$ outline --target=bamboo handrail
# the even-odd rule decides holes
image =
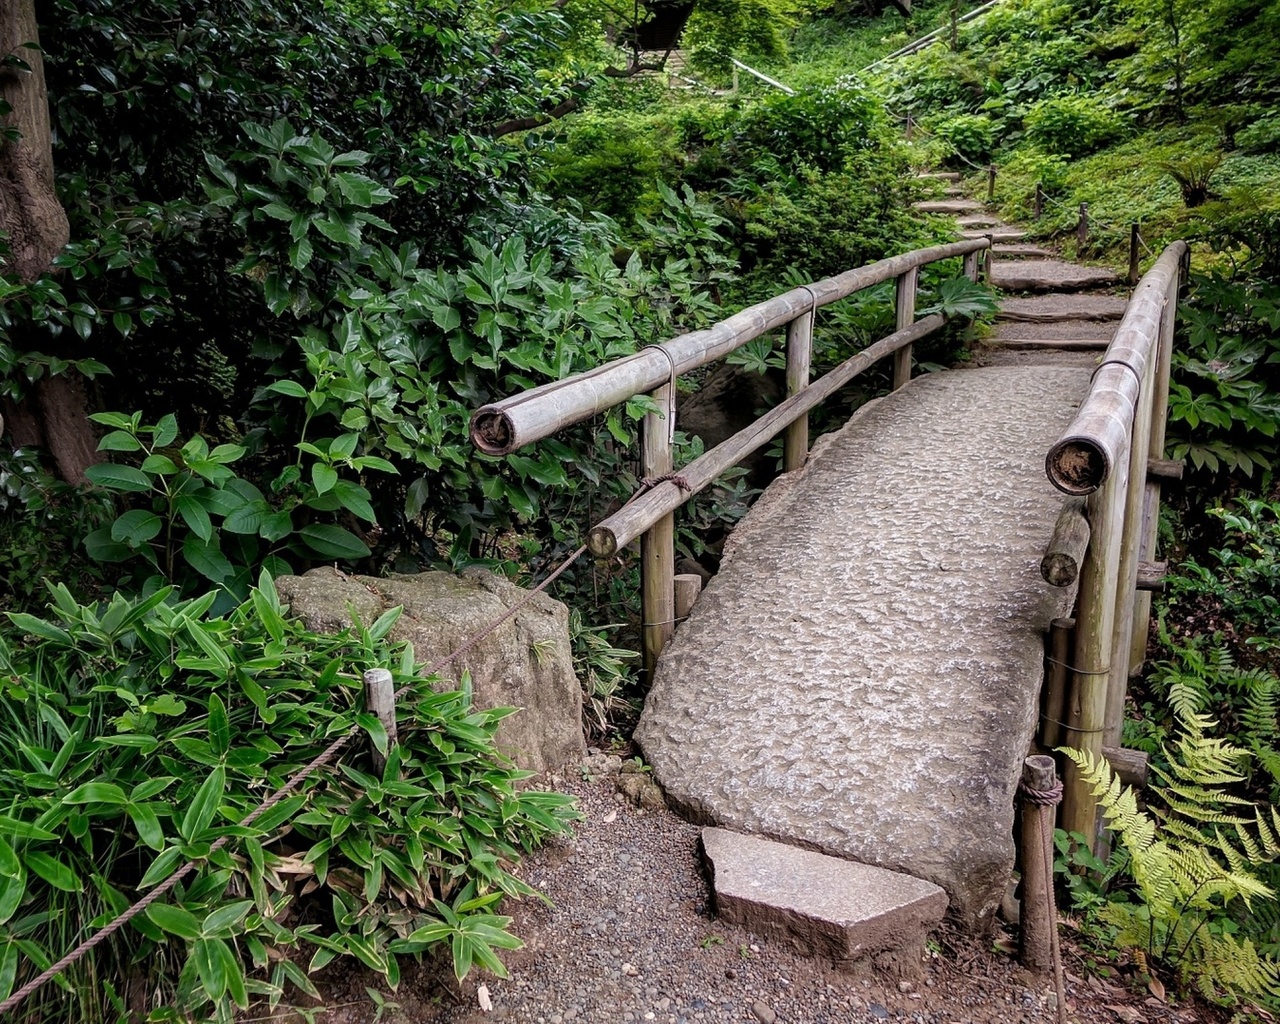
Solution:
[[[1088,393],[1069,427],[1046,456],[1046,472],[1051,482],[1063,492],[1073,495],[1088,495],[1099,489],[1111,474],[1121,458],[1126,458],[1141,386],[1160,331],[1171,282],[1177,280],[1187,244],[1180,241],[1170,245],[1136,288],[1126,313],[1095,374]]]
[[[897,277],[913,268],[987,248],[987,239],[975,239],[923,249],[885,259],[785,293],[749,307],[707,329],[689,333],[568,378],[540,386],[476,410],[471,421],[471,439],[487,455],[505,455],[657,387],[673,377],[725,357],[743,345],[809,312],[848,297],[853,293]]]

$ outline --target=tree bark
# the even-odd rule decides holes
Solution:
[[[0,258],[0,270],[29,283],[50,269],[53,260],[70,239],[69,222],[55,192],[49,108],[34,0],[0,0],[0,81],[0,98],[9,108],[2,118],[6,135],[0,142],[0,227],[7,235],[8,250]],[[11,444],[40,445],[48,448],[63,479],[74,484],[85,481],[85,468],[97,461],[93,428],[86,415],[88,404],[84,381],[72,370],[54,377],[44,377],[34,385],[21,405],[5,402],[4,416],[9,422]]]

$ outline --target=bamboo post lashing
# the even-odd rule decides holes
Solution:
[[[973,239],[914,251],[872,263],[785,293],[749,307],[704,330],[697,330],[565,379],[552,382],[484,406],[472,413],[471,440],[486,455],[504,455],[658,387],[671,377],[673,364],[677,375],[714,362],[760,336],[790,323],[803,313],[836,302],[866,288],[894,279],[908,269],[987,248],[987,239]]]
[[[988,167],[988,174],[987,201],[992,202],[994,201],[997,172],[997,166],[992,162]]]
[[[815,318],[814,311],[810,309],[788,325],[786,355],[786,391],[790,398],[809,386],[810,380],[813,330]],[[809,423],[807,413],[787,427],[784,442],[784,470],[789,472],[802,468],[808,458],[809,438]]]
[[[1082,202],[1079,207],[1079,218],[1076,231],[1077,239],[1077,254],[1083,251],[1088,241],[1088,231],[1089,227],[1088,214],[1088,203]]]
[[[835,393],[856,376],[903,345],[922,339],[942,328],[946,321],[940,313],[920,319],[908,329],[882,339],[838,366],[796,395],[785,400],[753,423],[682,468],[680,474],[688,490],[671,480],[659,483],[592,528],[587,537],[588,550],[597,558],[610,558],[646,530],[660,518],[678,507],[748,455],[764,446],[798,416],[803,415]]]
[[[1040,729],[1041,745],[1045,748],[1051,750],[1059,746],[1064,725],[1068,718],[1068,672],[1075,619],[1062,617],[1051,620],[1048,638],[1044,686],[1041,703],[1042,724]]]
[[[1129,247],[1129,256],[1126,283],[1131,287],[1137,284],[1140,276],[1140,225],[1136,222],[1131,225]]]
[[[1057,926],[1050,913],[1049,888],[1052,884],[1052,857],[1047,848],[1053,831],[1054,806],[1023,798],[1021,813],[1020,846],[1021,875],[1020,930],[1020,957],[1023,964],[1031,970],[1046,972],[1053,968],[1052,933]],[[1023,791],[1035,794],[1052,791],[1057,783],[1055,760],[1047,755],[1034,755],[1025,758],[1022,776]]]
[[[651,683],[658,658],[674,630],[675,610],[674,587],[674,512],[668,512],[652,523],[641,539],[642,635],[643,663],[647,678]],[[675,382],[673,378],[650,393],[659,409],[646,413],[642,423],[641,440],[641,469],[644,480],[653,480],[672,473],[675,407]]]
[[[381,724],[387,736],[388,750],[398,742],[393,679],[391,671],[376,667],[363,672],[366,711],[375,716]],[[388,758],[373,746],[372,753],[372,760],[379,774],[385,770]]]
[[[1090,528],[1085,513],[1085,501],[1077,497],[1066,500],[1055,524],[1050,543],[1041,562],[1041,573],[1045,581],[1056,587],[1066,587],[1076,582],[1089,542]]]
[[[1044,200],[1045,196],[1042,183],[1036,182],[1033,206],[1033,213],[1034,219],[1038,220],[1042,218],[1044,207]]]
[[[918,268],[913,267],[898,277],[896,287],[896,329],[900,332],[909,328],[915,322],[915,313],[918,278]],[[912,364],[912,346],[907,344],[897,349],[894,355],[892,389],[897,390],[910,381]]]

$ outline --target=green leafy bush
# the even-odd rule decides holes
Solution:
[[[307,973],[347,955],[397,984],[400,958],[447,945],[460,977],[474,964],[502,973],[494,950],[518,945],[494,910],[500,896],[531,891],[511,872],[520,855],[547,834],[563,831],[572,816],[567,797],[516,787],[529,774],[515,770],[493,747],[494,730],[511,709],[473,711],[469,693],[437,693],[415,663],[412,650],[384,640],[398,613],[340,636],[316,636],[285,616],[266,575],[244,604],[222,617],[210,613],[216,594],[181,602],[171,590],[89,606],[58,585],[47,617],[13,613],[0,632],[0,699],[4,736],[0,788],[0,995],[5,995],[191,858],[200,869],[107,945],[30,999],[39,1020],[108,1021],[123,1013],[124,983],[145,963],[148,1010],[169,1006],[176,1017],[230,1017],[253,998],[276,1005],[290,984],[314,995]],[[386,666],[408,691],[397,703],[399,744],[389,748],[379,720],[361,710],[361,671]],[[354,727],[363,734],[332,767],[314,774],[248,828],[239,823],[338,735]],[[372,768],[369,746],[387,755],[385,770]],[[318,886],[323,900],[307,900],[301,893]]]
[[[1240,148],[1249,153],[1263,153],[1280,151],[1280,115],[1272,114],[1258,119],[1236,134],[1235,139]]]
[[[951,151],[970,161],[981,161],[989,157],[995,144],[998,125],[988,117],[980,114],[960,114],[928,124],[929,130],[946,144]]]
[[[1087,155],[1119,139],[1124,133],[1126,127],[1124,118],[1099,98],[1079,94],[1067,94],[1041,100],[1032,105],[1025,115],[1024,125],[1027,138],[1043,150],[1075,157]]]

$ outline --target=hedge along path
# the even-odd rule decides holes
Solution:
[[[0,1004],[0,1018],[18,1006],[32,993],[75,963],[169,892],[207,858],[187,861],[143,897],[94,934],[79,944],[44,971],[21,987]],[[476,633],[456,650],[431,664],[422,675],[432,676],[471,650],[521,610],[538,594],[542,592],[586,552],[586,545],[581,545],[540,583],[499,617]],[[334,761],[361,730],[361,726],[353,725],[239,823],[241,827],[247,827],[280,802],[317,771]],[[210,846],[210,856],[225,847],[233,836],[224,835]],[[413,684],[407,684],[394,693],[396,701],[412,689]],[[652,487],[647,483],[630,501]]]

